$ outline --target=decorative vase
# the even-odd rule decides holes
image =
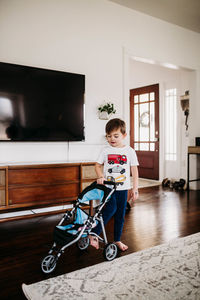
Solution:
[[[108,120],[109,118],[109,114],[105,111],[101,111],[103,112],[99,112],[99,119],[104,120]]]

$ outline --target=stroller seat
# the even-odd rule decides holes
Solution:
[[[89,203],[92,200],[97,200],[101,203],[97,206],[99,206],[103,203],[108,196],[111,190],[105,186],[101,185],[99,185],[95,182],[94,182],[80,193],[77,200],[74,213],[75,217],[73,222],[64,226],[60,225],[57,225],[54,230],[54,241],[59,245],[63,246],[77,238],[82,228],[86,222],[90,218],[92,217],[81,208],[85,203]],[[86,228],[83,233],[81,237],[86,237],[88,234],[88,230],[90,230],[95,227],[98,223],[98,221],[97,220],[93,220],[92,224],[90,224],[90,228]]]
[[[97,188],[94,192],[93,185],[92,187],[90,186],[87,190],[87,188],[79,195],[77,204],[76,205],[74,213],[75,215],[74,221],[71,223],[63,226],[61,225],[57,225],[54,230],[54,239],[57,244],[62,245],[62,246],[76,238],[79,234],[86,222],[91,216],[82,209],[81,206],[86,202],[91,201],[91,199],[102,199],[104,196],[104,192],[101,188],[100,192]],[[86,237],[88,234],[88,230],[95,227],[95,226],[99,223],[95,220],[94,219],[90,227],[85,229],[84,232],[81,237]]]
[[[54,230],[54,239],[56,243],[62,246],[68,243],[77,237],[81,230],[84,225],[85,221],[88,219],[89,215],[79,207],[77,207],[76,212],[75,220],[71,223],[63,226],[64,225],[57,225]],[[87,235],[85,232],[82,236],[82,237],[86,237]]]

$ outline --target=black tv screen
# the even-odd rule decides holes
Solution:
[[[7,63],[0,63],[0,141],[84,141],[84,104],[85,82],[85,75],[71,73],[44,69]]]

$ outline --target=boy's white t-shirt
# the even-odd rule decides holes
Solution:
[[[111,181],[115,181],[117,184],[117,190],[127,190],[131,188],[130,177],[130,167],[139,165],[137,157],[134,149],[127,145],[121,148],[119,148],[110,146],[106,146],[100,154],[98,158],[97,163],[105,165],[104,166],[104,176],[106,180]]]

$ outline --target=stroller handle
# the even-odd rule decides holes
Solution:
[[[116,187],[116,182],[110,181],[104,181],[104,184],[109,185],[114,185],[112,186]]]

